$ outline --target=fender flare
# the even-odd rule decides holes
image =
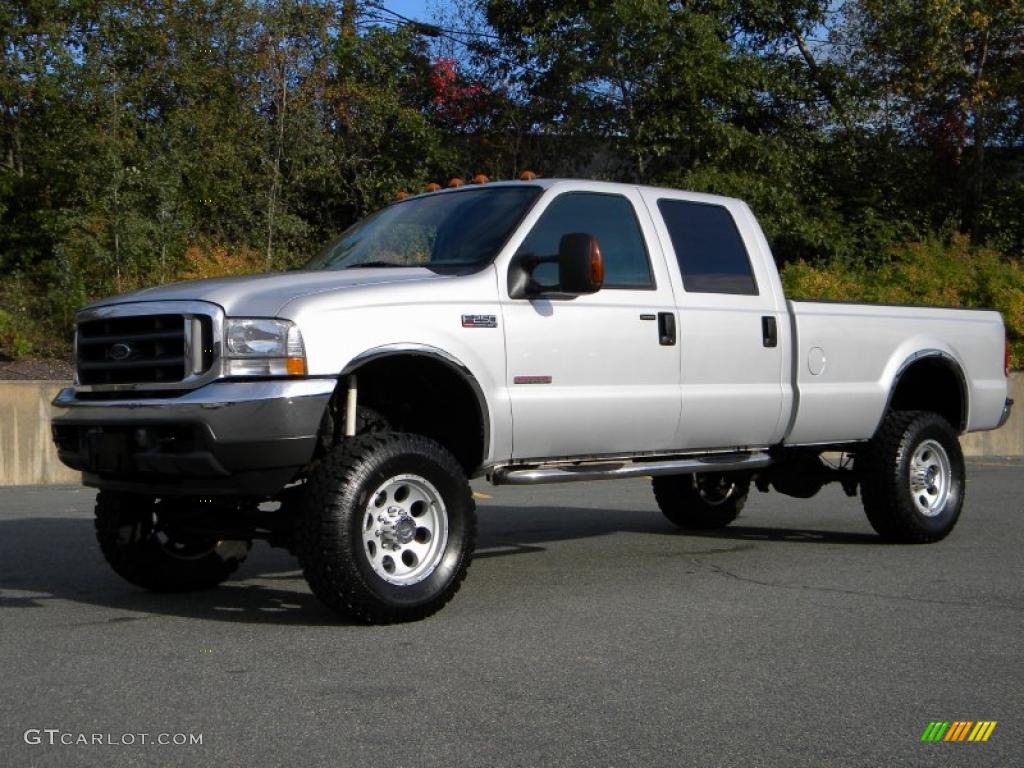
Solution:
[[[489,454],[491,433],[490,412],[485,395],[477,379],[469,367],[453,355],[444,350],[430,345],[415,343],[394,343],[384,345],[367,350],[355,356],[345,365],[338,378],[340,385],[344,377],[356,371],[367,363],[388,357],[403,356],[423,357],[442,364],[466,383],[474,394],[481,420],[483,442],[481,456],[485,462]]]
[[[923,349],[914,353],[904,360],[896,371],[890,383],[885,405],[875,431],[881,426],[881,421],[890,410],[894,396],[905,373],[916,364],[924,360],[932,360],[937,361],[953,373],[958,386],[960,397],[960,423],[953,425],[956,430],[961,433],[966,430],[969,414],[968,385],[960,362],[952,355],[944,350],[936,349]]]

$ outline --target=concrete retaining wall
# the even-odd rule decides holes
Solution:
[[[50,403],[62,387],[69,385],[64,382],[42,381],[0,381],[0,485],[17,485],[78,483],[80,475],[59,462],[50,436],[50,419],[53,409]]]
[[[971,433],[962,437],[961,442],[965,455],[978,457],[987,456],[1019,457],[1024,455],[1024,372],[1012,372],[1010,376],[1008,396],[1015,401],[1010,420],[1001,428],[995,431]]]
[[[63,466],[57,458],[50,436],[49,420],[52,412],[51,399],[68,383],[47,381],[0,381],[0,485],[18,485],[78,483],[79,475]],[[969,456],[1024,456],[1024,373],[1012,373],[1010,384],[1010,395],[1017,403],[1010,420],[1002,429],[993,432],[973,433],[962,438],[963,451]]]

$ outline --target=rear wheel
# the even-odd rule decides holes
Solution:
[[[152,497],[113,491],[101,491],[97,496],[95,511],[95,529],[101,552],[116,573],[132,584],[157,592],[181,592],[214,587],[229,577],[246,557],[251,547],[251,541],[223,540],[208,533],[194,533],[182,525],[182,517],[199,511],[189,508],[199,502],[183,500],[157,500]]]
[[[418,435],[378,432],[347,439],[320,462],[303,489],[298,541],[299,558],[312,592],[337,613],[368,623],[387,623],[420,619],[437,611],[454,596],[467,572],[476,536],[475,506],[466,476],[454,457],[438,443]]]
[[[713,529],[725,527],[738,517],[749,493],[750,475],[745,473],[703,473],[697,474],[662,476],[653,478],[653,490],[659,507],[666,518],[679,527],[686,529]]]
[[[896,411],[888,414],[878,432],[857,458],[863,505],[870,524],[885,540],[902,543],[926,543],[940,540],[949,534],[957,523],[964,501],[965,467],[962,452],[955,432],[950,424],[938,414],[916,411]]]

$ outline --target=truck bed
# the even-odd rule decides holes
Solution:
[[[789,444],[822,444],[870,439],[882,417],[895,380],[906,362],[930,355],[956,363],[964,379],[967,408],[965,423],[956,426],[963,432],[997,428],[1005,403],[1005,378],[1002,368],[1004,335],[1000,315],[993,311],[853,303],[788,301],[795,347],[791,375],[795,396],[793,415],[785,441]]]

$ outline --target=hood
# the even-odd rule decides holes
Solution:
[[[136,302],[186,300],[210,302],[221,306],[228,316],[276,316],[286,304],[298,298],[314,294],[374,285],[419,282],[443,279],[449,277],[424,268],[412,267],[367,268],[333,271],[301,271],[194,280],[145,289],[104,299],[91,304],[89,308]]]

